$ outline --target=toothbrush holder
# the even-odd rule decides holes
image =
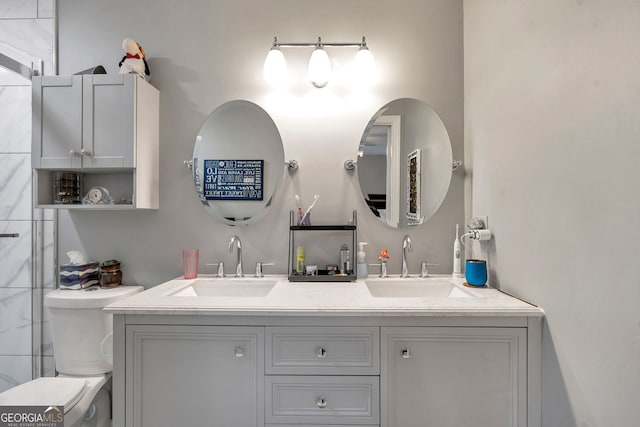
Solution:
[[[310,216],[311,216],[311,212],[309,211],[304,215],[300,216],[298,220],[298,225],[301,226],[309,226],[311,225],[311,221]]]

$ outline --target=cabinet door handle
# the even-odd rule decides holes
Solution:
[[[82,148],[80,152],[82,155],[87,156],[91,156],[91,152],[83,148]]]
[[[17,238],[19,237],[19,233],[2,233],[1,235],[0,233],[0,238]]]
[[[320,396],[316,402],[316,404],[318,407],[319,408],[324,408],[327,406],[327,402],[325,398],[322,396]]]
[[[77,157],[81,156],[79,155],[81,154],[76,151],[72,149],[72,150],[69,151],[69,154],[73,156]]]
[[[409,359],[411,356],[409,349],[405,349],[407,348],[401,350],[401,354],[402,358]]]
[[[325,348],[323,347],[319,347],[316,353],[317,357],[322,359],[326,357],[327,356],[327,352]]]
[[[244,356],[245,352],[244,348],[242,347],[236,347],[235,350],[235,356],[238,358],[240,358]]]

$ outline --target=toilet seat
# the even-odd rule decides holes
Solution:
[[[17,386],[10,389],[0,395],[0,405],[50,406],[63,406],[65,414],[72,410],[83,396],[87,389],[87,378],[53,377],[42,377]]]

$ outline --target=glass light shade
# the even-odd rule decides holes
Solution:
[[[377,78],[375,63],[372,54],[366,46],[362,46],[358,51],[355,56],[353,63],[353,74],[354,82],[360,82],[369,84],[375,82]]]
[[[313,52],[309,61],[308,68],[308,78],[312,83],[315,86],[319,88],[326,86],[329,81],[331,74],[331,64],[328,55],[324,49],[318,46]]]
[[[287,67],[283,52],[277,47],[273,47],[268,53],[264,63],[263,76],[264,80],[273,84],[281,84],[287,81]]]

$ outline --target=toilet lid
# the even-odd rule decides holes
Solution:
[[[86,380],[81,378],[43,377],[12,388],[0,394],[0,406],[11,405],[40,406],[64,406],[64,412],[66,413],[72,409],[81,398],[86,388]]]

